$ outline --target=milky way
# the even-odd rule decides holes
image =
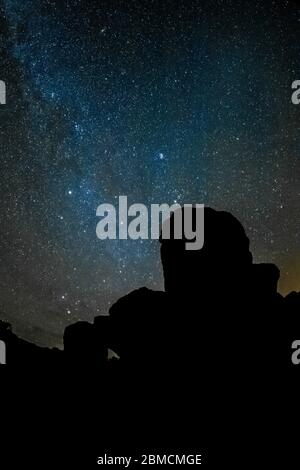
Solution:
[[[115,203],[120,195],[127,195],[130,203],[200,203],[230,211],[242,221],[250,239],[255,261],[274,261],[281,269],[281,292],[300,288],[299,218],[300,214],[300,107],[291,103],[291,83],[300,77],[300,11],[295,2],[265,1],[133,1],[109,0],[101,1],[9,0],[0,2],[0,79],[6,81],[8,103],[0,108],[2,222],[1,227],[1,318],[8,320],[22,337],[46,345],[59,345],[64,326],[79,319],[92,320],[95,315],[107,313],[110,304],[126,292],[143,285],[158,289],[163,286],[158,241],[102,241],[96,238],[96,208],[100,203]]]

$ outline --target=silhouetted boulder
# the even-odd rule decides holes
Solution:
[[[210,208],[204,208],[204,246],[200,251],[186,250],[186,238],[180,240],[174,239],[174,214],[171,218],[171,239],[161,239],[161,254],[165,283],[165,290],[176,296],[183,291],[191,296],[199,294],[200,290],[202,295],[217,290],[223,295],[239,291],[247,285],[252,259],[252,255],[249,249],[249,240],[240,222],[229,213],[215,210]],[[194,219],[196,216],[196,210],[193,211]]]
[[[91,323],[80,321],[65,328],[64,335],[64,354],[66,362],[72,363],[77,366],[88,366],[95,361],[96,352],[95,347],[95,334],[93,325]]]
[[[142,288],[132,292],[119,300],[110,308],[110,326],[111,330],[110,347],[114,351],[120,356],[120,362],[133,365],[155,363],[158,355],[162,356],[161,347],[162,326],[164,323],[164,317],[168,315],[168,311],[165,307],[165,292],[153,291],[146,288]]]
[[[100,315],[94,318],[94,325],[96,342],[97,354],[99,364],[106,364],[108,359],[108,345],[110,336],[109,323],[109,316]]]
[[[56,366],[62,359],[62,352],[54,347],[53,349],[40,347],[34,344],[24,340],[13,333],[11,327],[8,323],[0,321],[0,340],[4,341],[6,348],[6,362],[8,365],[17,366],[23,365],[28,368],[35,367],[43,368]]]
[[[296,292],[294,291],[290,293],[285,297],[285,305],[290,309],[294,309],[298,311],[300,317],[300,292]]]

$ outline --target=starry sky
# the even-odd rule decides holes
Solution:
[[[132,289],[145,285],[159,290],[163,286],[158,241],[100,240],[96,237],[96,207],[103,202],[117,204],[119,195],[127,195],[129,203],[201,203],[232,212],[245,226],[256,262],[275,262],[281,270],[280,291],[300,290],[300,107],[291,103],[291,83],[300,78],[300,5],[291,1],[97,0],[0,0],[0,79],[6,81],[8,103],[0,108],[1,177],[2,218],[0,231],[1,249],[0,318],[9,321],[20,336],[42,345],[59,346],[64,326],[79,319],[91,321],[95,315],[106,314],[111,303]]]

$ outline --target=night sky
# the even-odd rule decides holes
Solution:
[[[7,104],[0,107],[1,174],[1,257],[0,318],[11,323],[18,334],[39,344],[58,346],[65,325],[80,319],[91,321],[94,316],[107,313],[110,304],[130,290],[145,285],[159,290],[163,286],[158,241],[102,241],[96,238],[96,206],[106,202],[116,204],[119,195],[127,195],[130,203],[201,203],[232,212],[245,226],[256,262],[275,262],[281,270],[280,291],[300,290],[300,107],[291,104],[292,82],[300,78],[300,9],[295,2],[278,1],[108,0],[81,1],[9,0],[0,2],[0,77],[7,85]]]

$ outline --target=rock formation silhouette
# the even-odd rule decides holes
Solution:
[[[0,339],[7,344],[7,364],[25,364],[66,364],[83,368],[96,367],[101,370],[108,366],[109,349],[114,352],[113,357],[119,357],[117,369],[136,368],[145,372],[148,368],[162,373],[167,368],[183,372],[186,368],[191,367],[207,373],[217,364],[221,373],[220,363],[226,363],[226,373],[236,374],[238,368],[245,370],[241,365],[247,363],[247,373],[263,373],[283,363],[290,370],[290,344],[299,330],[300,293],[291,293],[284,299],[277,291],[280,270],[273,264],[254,264],[249,247],[249,240],[240,222],[231,213],[205,208],[205,239],[203,249],[196,251],[186,250],[184,237],[179,240],[174,238],[174,214],[170,219],[171,239],[160,239],[165,291],[153,291],[144,287],[134,291],[117,301],[111,308],[108,316],[97,316],[93,323],[79,322],[66,328],[64,335],[64,351],[42,348],[18,338],[4,322],[0,322]],[[276,341],[272,364],[266,365],[270,338]],[[116,365],[116,359],[109,363]]]
[[[9,323],[0,320],[0,339],[6,344],[6,364],[9,365],[18,367],[20,366],[44,368],[45,367],[58,365],[62,360],[63,354],[60,350],[55,348],[51,349],[44,347],[40,347],[21,338],[14,334]]]
[[[197,441],[217,444],[216,454],[228,454],[228,449],[235,443],[230,462],[240,465],[247,455],[248,463],[256,464],[255,453],[250,451],[253,445],[265,464],[286,458],[286,452],[271,455],[272,449],[266,442],[266,435],[276,448],[283,447],[283,429],[288,429],[293,410],[295,391],[299,389],[300,369],[293,365],[291,344],[300,331],[300,311],[299,294],[294,293],[284,298],[277,291],[280,270],[273,264],[254,264],[249,247],[249,241],[241,224],[231,214],[205,208],[205,239],[203,248],[197,252],[185,250],[185,240],[174,239],[174,217],[171,218],[171,240],[161,239],[161,255],[165,284],[165,292],[152,291],[146,288],[139,289],[118,300],[110,309],[111,348],[119,354],[119,371],[124,372],[127,382],[144,383],[145,410],[152,399],[156,404],[147,415],[148,423],[155,418],[159,424],[155,431],[159,442],[165,442],[167,436],[178,445],[188,446]],[[288,432],[290,456],[293,450],[292,440],[293,434]],[[153,399],[158,386],[159,398]],[[141,422],[138,429],[146,429]]]
[[[285,449],[280,457],[279,449],[283,448],[283,433],[288,435],[290,456],[293,450],[292,437],[296,430],[291,425],[297,403],[294,398],[299,389],[300,366],[292,363],[292,342],[300,337],[300,293],[292,292],[285,298],[276,291],[280,272],[274,264],[254,264],[249,247],[249,240],[240,222],[228,213],[205,208],[205,239],[203,248],[198,251],[185,250],[185,240],[174,239],[174,216],[171,217],[171,236],[170,240],[160,239],[165,291],[155,291],[142,287],[121,298],[110,308],[109,316],[97,316],[93,323],[79,322],[66,328],[64,335],[64,351],[40,348],[17,337],[6,323],[0,322],[0,339],[7,345],[7,364],[48,370],[51,366],[61,367],[65,374],[65,404],[79,386],[81,400],[85,399],[82,410],[77,403],[70,411],[68,419],[71,423],[74,418],[86,432],[84,436],[75,429],[68,431],[83,453],[83,463],[93,440],[99,446],[98,435],[88,431],[90,424],[87,417],[98,419],[109,438],[107,448],[121,445],[129,435],[135,447],[148,452],[151,447],[155,453],[169,444],[176,453],[181,449],[213,448],[212,467],[215,456],[227,456],[227,460],[218,461],[215,468],[219,468],[229,461],[233,468],[244,467],[245,456],[254,469],[260,452],[260,460],[268,469],[270,462],[283,463],[288,455]],[[109,385],[116,397],[104,425],[104,413],[108,402],[99,400],[98,392]],[[272,444],[266,442],[266,435]]]
[[[279,270],[274,264],[254,264],[249,247],[249,241],[242,226],[237,219],[228,213],[205,208],[205,240],[203,248],[198,251],[188,251],[185,247],[185,239],[174,239],[174,215],[171,219],[171,236],[169,240],[161,239],[161,255],[165,284],[165,292],[157,292],[144,288],[134,291],[116,302],[110,310],[110,321],[112,342],[111,347],[119,354],[121,363],[131,367],[135,364],[139,368],[151,367],[157,370],[173,367],[178,370],[180,365],[185,369],[190,366],[208,375],[218,364],[219,372],[234,375],[246,370],[248,374],[264,373],[269,354],[270,338],[279,336],[275,351],[274,368],[283,361],[290,361],[290,349],[280,336],[287,326],[297,335],[296,322],[284,315],[285,305],[293,305],[291,309],[297,309],[297,301],[285,300],[277,291],[277,284],[279,277]]]

